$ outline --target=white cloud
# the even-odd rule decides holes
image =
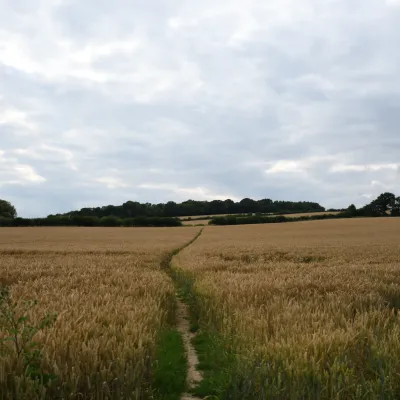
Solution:
[[[239,199],[238,197],[227,194],[222,194],[210,191],[209,189],[201,187],[194,188],[180,188],[175,191],[181,194],[181,198],[184,199],[191,198],[189,199],[209,200],[207,201],[216,200],[224,200],[229,199],[238,201]]]
[[[180,187],[176,184],[160,183],[145,183],[137,186],[142,189],[153,190],[163,190],[171,192],[175,195],[171,198],[177,198],[182,201],[189,199],[204,200],[225,200],[227,199],[238,200],[238,197],[234,196],[231,194],[223,194],[214,192],[208,188],[202,187]]]
[[[391,164],[377,164],[355,165],[343,165],[339,164],[331,166],[330,172],[362,172],[371,171],[392,170],[397,171],[399,168],[399,164],[389,163]]]
[[[280,160],[274,164],[268,169],[266,171],[267,174],[280,173],[290,173],[295,172],[293,173],[303,172],[304,165],[300,162],[289,160]]]
[[[307,157],[302,159],[294,160],[280,160],[270,163],[266,163],[270,166],[265,172],[268,174],[295,173],[304,173],[311,170],[317,166],[323,164],[327,163],[329,164],[344,156],[340,154],[334,156],[326,156],[320,155]]]
[[[31,165],[23,164],[19,163],[15,158],[10,158],[6,156],[5,152],[0,150],[0,187],[7,185],[21,185],[36,184],[45,182],[46,180],[43,176],[39,175]]]
[[[176,190],[176,185],[172,184],[162,183],[144,183],[137,186],[142,189],[157,190],[165,190],[172,191]]]
[[[13,150],[12,153],[17,157],[39,161],[44,161],[52,163],[62,163],[72,170],[77,171],[78,169],[74,163],[74,156],[72,152],[66,149],[60,147],[44,144],[39,144],[39,145],[26,148],[18,148]]]
[[[95,181],[105,185],[108,189],[112,189],[125,188],[129,187],[130,185],[127,183],[118,178],[105,176],[106,177],[101,177],[96,179]]]
[[[20,133],[28,134],[36,131],[37,127],[35,123],[29,116],[26,112],[13,108],[7,108],[0,111],[0,126],[9,126],[13,127],[18,128]]]
[[[31,182],[34,183],[38,183],[46,181],[46,179],[38,174],[36,172],[31,166],[27,165],[22,165],[18,164],[16,165],[15,166],[15,171],[17,176],[23,181]]]

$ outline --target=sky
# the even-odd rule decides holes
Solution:
[[[122,203],[129,200],[144,202],[254,198],[259,199],[315,201],[328,208],[346,207],[351,203],[362,206],[384,191],[400,192],[400,0],[114,0],[0,0],[0,198],[12,201],[20,216],[35,217],[87,207]]]

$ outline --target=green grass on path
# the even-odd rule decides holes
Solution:
[[[156,357],[157,361],[155,365],[153,376],[153,387],[154,399],[159,400],[179,400],[182,393],[186,391],[186,385],[187,363],[183,341],[181,336],[178,331],[174,329],[166,330],[161,336],[158,345]]]
[[[199,368],[203,373],[203,380],[193,392],[197,397],[216,396],[212,398],[218,398],[223,397],[230,383],[232,375],[232,369],[235,364],[235,355],[223,340],[217,334],[213,334],[206,332],[199,332],[193,340],[194,346],[198,354],[199,360]]]

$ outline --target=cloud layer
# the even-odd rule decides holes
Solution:
[[[400,2],[392,0],[329,0],[322,2],[311,0],[244,0],[188,2],[181,0],[118,1],[92,0],[2,0],[0,6],[0,197],[12,201],[22,216],[40,216],[92,205],[119,204],[127,200],[158,202],[172,200],[228,198],[237,199],[245,197],[317,201],[327,207],[342,207],[352,203],[363,205],[370,197],[387,190],[399,193],[400,115]]]

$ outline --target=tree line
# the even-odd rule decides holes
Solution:
[[[251,224],[277,223],[316,220],[361,217],[393,217],[400,216],[400,197],[397,197],[392,193],[387,192],[382,194],[370,203],[359,209],[353,204],[346,209],[336,214],[313,215],[296,217],[286,217],[282,215],[270,216],[259,213],[247,215],[229,215],[213,217],[208,224],[213,225],[228,225]]]
[[[102,217],[94,215],[89,216],[81,215],[51,215],[45,218],[23,218],[17,217],[17,212],[14,206],[9,202],[5,200],[0,200],[0,227],[18,227],[41,226],[82,226],[93,227],[97,226],[112,227],[118,227],[122,226],[131,227],[163,227],[182,226],[181,220],[177,218],[165,217],[140,217],[120,218],[114,215],[102,216]]]
[[[197,201],[191,200],[181,203],[170,202],[163,204],[140,203],[129,201],[120,206],[108,206],[92,208],[84,208],[78,211],[74,211],[64,214],[50,215],[45,218],[19,218],[15,208],[10,202],[0,199],[0,226],[127,226],[136,227],[155,226],[181,226],[183,222],[177,217],[189,216],[225,214],[225,216],[212,218],[210,223],[223,225],[230,224],[255,223],[274,223],[301,220],[335,218],[366,217],[400,216],[400,198],[391,193],[386,192],[379,196],[369,204],[359,209],[352,205],[336,215],[287,218],[279,214],[324,212],[325,208],[314,202],[303,202],[273,201],[269,199],[257,200],[246,198],[236,203],[231,200]],[[275,214],[274,218],[269,214]]]
[[[182,226],[182,222],[179,218],[163,217],[147,217],[125,218],[120,218],[112,216],[104,217],[100,218],[95,216],[53,216],[45,218],[5,218],[0,217],[0,227],[21,227],[44,226],[67,226],[90,227],[169,227]]]
[[[316,220],[334,219],[345,218],[351,218],[351,216],[344,212],[345,213],[333,214],[318,214],[314,215],[310,214],[309,216],[305,215],[298,217],[288,217],[281,215],[270,216],[259,214],[245,216],[241,215],[234,215],[220,216],[214,217],[209,221],[209,225],[234,225],[257,224],[269,224],[289,222],[307,221]]]
[[[166,203],[153,204],[149,203],[141,203],[134,201],[129,201],[117,206],[110,205],[101,207],[87,208],[62,214],[58,214],[55,216],[93,216],[101,218],[111,216],[121,218],[144,217],[175,217],[226,214],[257,213],[292,213],[315,212],[324,212],[325,208],[314,202],[303,201],[299,202],[283,201],[274,201],[270,199],[255,200],[246,198],[236,202],[230,199],[224,200],[202,201],[188,200],[181,203],[170,201]]]
[[[4,200],[0,200],[0,226],[110,226],[135,226],[139,227],[150,226],[182,226],[180,216],[195,217],[201,215],[252,213],[266,213],[270,214],[277,213],[318,212],[325,211],[324,207],[314,202],[306,202],[274,201],[270,199],[254,200],[246,198],[237,202],[229,199],[225,200],[201,201],[190,200],[180,203],[171,202],[155,204],[129,201],[119,206],[110,205],[101,207],[85,208],[63,214],[49,215],[45,218],[19,218],[15,208],[12,204]]]

